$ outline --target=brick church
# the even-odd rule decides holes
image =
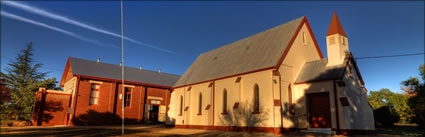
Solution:
[[[69,57],[60,84],[64,91],[52,91],[41,89],[37,92],[33,120],[38,125],[88,125],[111,124],[115,123],[121,119],[121,103],[124,98],[125,120],[130,123],[140,123],[146,121],[160,121],[172,126],[183,128],[214,129],[219,130],[238,130],[261,131],[279,133],[290,130],[299,130],[349,133],[354,132],[371,132],[375,131],[373,112],[367,100],[367,91],[359,69],[353,55],[350,51],[348,36],[336,14],[334,12],[326,37],[327,58],[324,58],[306,17],[301,17],[202,54],[198,57],[182,76],[136,68],[125,67],[125,84],[121,85],[121,66],[96,61],[92,61]],[[125,90],[121,91],[123,85]]]

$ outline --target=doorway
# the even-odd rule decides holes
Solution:
[[[149,121],[158,121],[158,115],[159,109],[159,105],[150,105],[149,110]]]
[[[309,127],[312,128],[331,128],[331,116],[330,107],[329,92],[322,92],[320,93],[315,93],[307,94],[308,108],[308,115]]]

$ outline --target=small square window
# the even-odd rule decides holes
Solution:
[[[347,98],[345,97],[340,97],[340,102],[342,106],[349,106],[350,104]]]
[[[335,36],[331,36],[333,37],[329,37],[329,45],[332,45],[336,43],[335,40]]]

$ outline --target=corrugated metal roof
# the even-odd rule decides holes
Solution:
[[[97,77],[110,79],[121,80],[121,66],[102,62],[96,63],[98,62],[71,57],[69,59],[73,74],[76,75],[80,75]],[[179,78],[180,76],[178,75],[166,73],[161,72],[161,73],[155,71],[147,70],[142,70],[135,68],[129,67],[125,67],[125,80],[128,81],[137,82],[141,83],[152,84],[172,87]]]
[[[342,77],[345,68],[345,64],[338,65],[332,66],[327,66],[328,59],[321,59],[319,60],[311,61],[305,63],[296,80],[296,82],[305,82],[321,80],[325,80],[334,79]]]
[[[296,19],[259,33],[224,46],[205,53],[201,54],[176,83],[175,86],[180,86],[213,79],[250,71],[273,66],[277,64],[284,51],[287,47],[292,37],[295,33],[298,27],[304,18],[302,17]]]

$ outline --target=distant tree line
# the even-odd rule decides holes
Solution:
[[[378,91],[370,91],[368,96],[368,100],[374,111],[376,126],[389,127],[393,126],[394,123],[414,123],[418,124],[420,128],[425,128],[425,93],[424,89],[425,85],[424,83],[425,79],[425,66],[424,64],[419,67],[420,74],[422,81],[415,77],[411,77],[406,80],[401,82],[402,90],[406,93],[394,93],[388,89],[384,88]]]
[[[42,66],[42,64],[34,63],[33,56],[33,47],[31,42],[26,45],[26,48],[20,51],[15,58],[3,71],[6,73],[0,72],[0,78],[5,79],[5,86],[9,89],[11,98],[10,102],[1,102],[0,106],[1,116],[2,120],[6,119],[25,120],[30,120],[32,115],[34,103],[34,97],[39,88],[43,87],[47,89],[58,89],[56,85],[56,78],[47,78],[48,72],[40,72],[39,70]]]

